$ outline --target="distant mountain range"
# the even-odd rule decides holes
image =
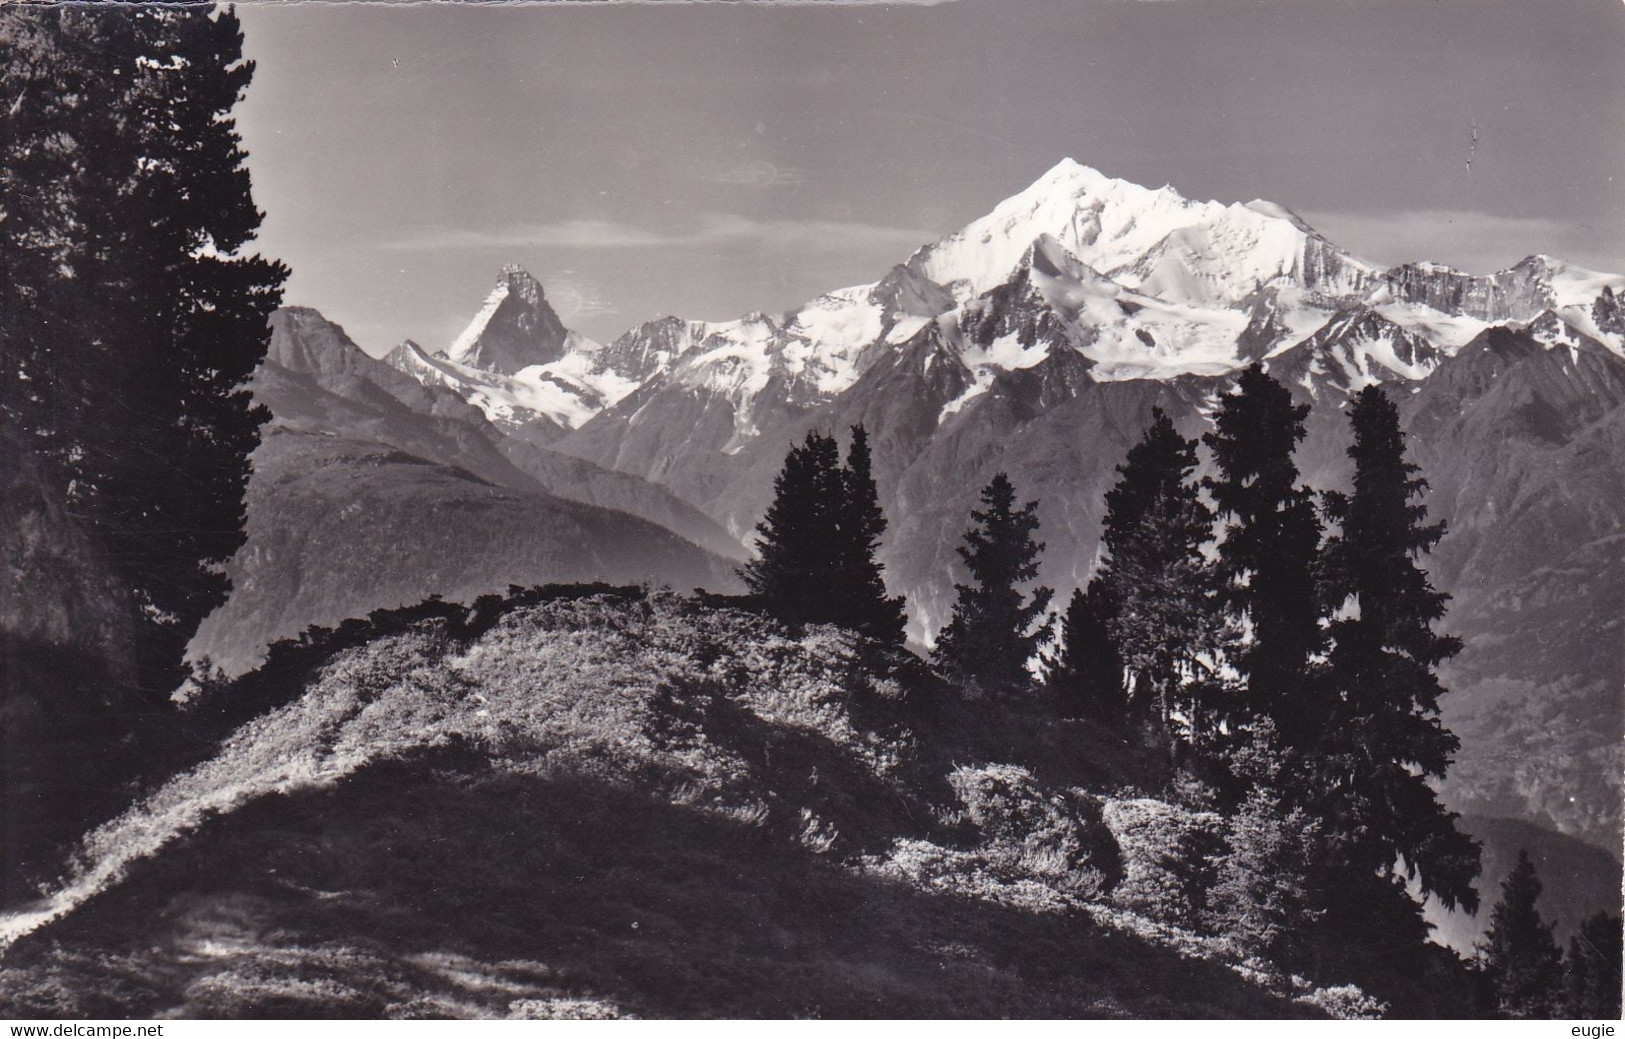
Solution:
[[[283,430],[266,441],[321,434],[381,443],[498,485],[611,508],[671,529],[714,555],[676,568],[688,578],[743,552],[787,447],[809,430],[867,426],[891,528],[881,551],[893,592],[907,596],[911,638],[927,645],[946,619],[959,564],[954,552],[979,487],[1001,469],[1042,506],[1043,580],[1064,594],[1087,578],[1096,556],[1104,493],[1155,405],[1195,434],[1238,369],[1258,359],[1315,407],[1299,462],[1311,484],[1332,488],[1346,481],[1346,397],[1373,382],[1390,386],[1432,489],[1429,508],[1452,527],[1427,566],[1456,600],[1443,627],[1466,637],[1467,650],[1449,667],[1446,717],[1465,745],[1445,792],[1452,804],[1481,815],[1523,818],[1617,851],[1625,751],[1625,279],[1538,255],[1485,277],[1426,262],[1385,268],[1356,259],[1276,203],[1217,204],[1130,184],[1068,160],[960,231],[921,248],[874,283],[830,292],[783,316],[754,313],[726,323],[660,318],[601,345],[566,328],[530,274],[510,266],[464,333],[441,351],[406,342],[375,363],[312,311],[283,311],[274,352],[256,385]],[[353,522],[364,533],[381,519],[362,502]],[[457,536],[476,543],[486,532],[472,515]],[[432,550],[399,542],[402,564]]]
[[[1618,292],[1625,292],[1625,276],[1603,275],[1539,255],[1485,278],[1427,262],[1383,269],[1353,258],[1280,205],[1261,201],[1231,205],[1187,200],[1168,186],[1154,192],[1067,160],[963,230],[923,247],[876,283],[831,292],[782,317],[757,313],[721,324],[667,318],[642,324],[606,347],[565,329],[536,281],[518,267],[506,267],[478,315],[449,347],[431,354],[409,339],[387,361],[421,379],[455,387],[497,422],[512,426],[544,420],[571,431],[616,424],[599,416],[636,412],[655,397],[679,394],[726,398],[741,442],[769,431],[775,405],[816,406],[847,394],[883,357],[934,341],[963,372],[965,384],[938,417],[945,419],[988,391],[998,373],[1035,368],[1061,349],[1077,355],[1095,382],[1223,375],[1258,357],[1275,358],[1307,391],[1396,378],[1419,380],[1494,323],[1535,324],[1548,338],[1581,337],[1620,353],[1625,337]]]

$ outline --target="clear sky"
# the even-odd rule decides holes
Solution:
[[[1357,255],[1379,262],[1432,259],[1485,273],[1540,251],[1606,270],[1625,271],[1625,3],[1605,0],[956,0],[914,5],[723,3],[467,5],[255,4],[238,7],[257,75],[239,115],[265,225],[260,247],[293,266],[286,301],[320,308],[374,354],[407,337],[442,348],[473,314],[505,261],[529,267],[569,325],[605,341],[639,321],[669,313],[708,320],[787,310],[828,289],[875,280],[919,245],[982,214],[1066,156],[1153,188],[1169,182],[1190,198],[1279,201]]]

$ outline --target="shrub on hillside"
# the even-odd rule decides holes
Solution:
[[[615,1006],[602,1000],[588,999],[553,998],[549,999],[519,999],[509,1003],[509,1018],[519,1020],[621,1020],[624,1016]]]
[[[1314,1007],[1336,1020],[1377,1020],[1382,1018],[1387,1011],[1387,1005],[1367,994],[1356,985],[1342,985],[1314,989],[1306,994],[1296,998],[1294,1002]]]
[[[593,584],[553,584],[529,587],[511,585],[506,595],[485,594],[469,605],[442,600],[437,594],[415,604],[374,610],[365,618],[349,618],[332,629],[315,624],[296,637],[272,643],[260,667],[232,680],[206,659],[193,664],[193,678],[176,694],[196,728],[222,738],[248,721],[298,698],[322,667],[345,651],[361,649],[381,637],[422,629],[425,624],[440,624],[446,638],[465,644],[478,639],[512,611],[529,606],[601,596],[624,602],[641,600],[645,593],[640,587]]]
[[[885,855],[866,858],[865,867],[877,875],[899,879],[913,887],[1037,913],[1063,912],[1104,896],[1121,874],[1116,848],[1101,819],[1099,806],[1083,791],[1059,792],[1043,787],[1026,768],[1009,764],[987,764],[976,766],[957,766],[945,777],[956,802],[941,818],[954,834],[944,843],[922,839],[897,838]]]
[[[1099,805],[1081,791],[1064,795],[1042,789],[1028,770],[1008,763],[958,767],[947,777],[959,803],[958,816],[978,833],[977,849],[995,872],[1041,880],[1064,892],[1085,897],[1099,897],[1116,881],[1119,871],[1116,850],[1102,824]]]
[[[996,867],[982,851],[950,848],[926,840],[898,839],[884,856],[875,856],[863,861],[864,868],[873,875],[901,881],[916,889],[958,896],[990,904],[1036,913],[1059,913],[1079,906],[1079,900],[1043,880],[1011,870]]]
[[[440,602],[380,615],[290,644],[259,672],[200,706],[199,729],[245,713],[251,717],[219,739],[212,755],[180,772],[121,816],[85,836],[66,881],[50,895],[51,912],[65,911],[121,879],[130,866],[207,821],[270,795],[330,788],[367,767],[437,748],[462,747],[488,757],[502,770],[534,778],[569,776],[624,788],[638,787],[665,801],[742,824],[770,838],[840,857],[888,847],[895,837],[921,830],[930,815],[896,776],[908,746],[854,722],[848,707],[869,694],[859,682],[858,637],[823,626],[797,632],[773,620],[736,611],[696,610],[679,595],[625,590],[542,589],[468,607]]]
[[[1214,884],[1209,894],[1207,919],[1212,931],[1229,939],[1243,956],[1263,958],[1287,969],[1296,966],[1304,957],[1310,928],[1323,914],[1315,908],[1317,898],[1310,881],[1313,855],[1320,835],[1319,822],[1299,807],[1288,808],[1277,793],[1266,787],[1255,787],[1236,814],[1227,820],[1225,836],[1226,850],[1215,862]]]
[[[1120,906],[1162,922],[1192,928],[1198,926],[1213,877],[1212,859],[1222,850],[1223,819],[1215,813],[1189,810],[1166,802],[1142,798],[1107,801],[1102,810],[1102,818],[1120,850],[1123,862],[1123,880],[1112,892],[1113,900]]]

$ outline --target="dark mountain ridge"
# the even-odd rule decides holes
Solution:
[[[736,586],[730,563],[718,551],[738,558],[739,545],[702,514],[658,487],[505,436],[451,388],[424,384],[364,353],[334,324],[309,308],[285,308],[272,315],[272,341],[252,387],[274,415],[258,451],[249,491],[248,541],[229,566],[234,589],[227,603],[203,622],[190,651],[233,674],[253,665],[271,641],[292,636],[314,623],[327,625],[436,594],[463,601],[517,584],[607,580],[730,590]]]

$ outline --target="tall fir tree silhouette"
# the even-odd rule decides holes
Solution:
[[[842,550],[839,525],[846,494],[846,481],[840,466],[838,448],[835,439],[810,430],[803,444],[791,449],[775,482],[775,497],[757,528],[757,557],[740,569],[741,578],[769,611],[786,620],[801,623],[830,623],[837,609],[832,585],[841,562]]]
[[[1370,386],[1355,396],[1348,411],[1354,438],[1348,452],[1354,463],[1352,494],[1326,493],[1326,512],[1339,528],[1323,551],[1323,579],[1330,624],[1329,682],[1333,697],[1313,793],[1325,823],[1334,859],[1352,876],[1390,876],[1401,859],[1424,893],[1474,912],[1479,900],[1472,883],[1479,870],[1479,845],[1456,829],[1456,815],[1442,807],[1429,781],[1443,778],[1460,743],[1439,720],[1440,683],[1435,668],[1460,650],[1460,639],[1435,633],[1431,626],[1442,617],[1449,596],[1434,589],[1416,560],[1443,535],[1443,523],[1426,524],[1426,507],[1418,500],[1428,485],[1407,457],[1395,406],[1380,387]]]
[[[1032,538],[1039,526],[1036,500],[1016,507],[1014,487],[1002,471],[981,492],[982,509],[971,512],[973,523],[958,551],[972,579],[970,584],[955,584],[957,595],[950,620],[940,634],[933,659],[943,670],[970,680],[989,692],[1006,693],[1023,688],[1030,680],[1027,666],[1047,636],[1041,624],[1054,592],[1041,586],[1023,590],[1038,577],[1038,558],[1044,546]]]
[[[242,543],[249,458],[266,415],[243,386],[269,343],[268,315],[278,305],[286,267],[244,252],[261,223],[232,114],[253,76],[254,64],[243,59],[240,25],[229,9],[128,4],[101,7],[11,6],[0,15],[0,206],[7,216],[4,289],[0,289],[0,354],[6,369],[0,405],[54,470],[72,515],[116,564],[132,592],[140,628],[134,679],[148,693],[166,697],[184,675],[183,650],[201,621],[230,591],[223,565]]]
[[[1304,437],[1309,406],[1294,404],[1288,389],[1254,364],[1240,375],[1235,389],[1221,399],[1212,430],[1202,438],[1212,452],[1215,475],[1203,480],[1224,526],[1217,552],[1218,596],[1231,624],[1226,654],[1245,685],[1244,711],[1269,716],[1286,747],[1309,747],[1321,731],[1327,716],[1316,689],[1314,659],[1324,649],[1317,572],[1322,531],[1311,488],[1299,485],[1293,450]]]
[[[1116,724],[1126,721],[1127,707],[1124,692],[1122,660],[1110,632],[1110,623],[1116,612],[1106,583],[1097,578],[1073,592],[1062,620],[1055,653],[1047,663],[1046,686],[1057,698],[1061,711],[1067,715]]]
[[[1541,919],[1536,903],[1543,889],[1534,865],[1526,850],[1520,850],[1514,869],[1503,883],[1501,897],[1492,910],[1490,926],[1480,944],[1482,963],[1499,1015],[1516,1018],[1552,1018],[1563,1010],[1561,987],[1562,973],[1561,952],[1553,937],[1552,926]]]
[[[839,552],[834,578],[833,603],[837,611],[836,622],[883,643],[902,645],[906,621],[903,597],[888,597],[877,552],[887,525],[872,470],[872,460],[866,430],[861,424],[852,426],[846,464],[842,474],[844,493],[838,518]]]
[[[886,595],[883,572],[876,553],[887,524],[878,499],[867,435],[861,426],[854,426],[846,466],[841,465],[836,439],[811,430],[802,445],[792,448],[775,483],[775,496],[758,528],[757,557],[739,571],[751,591],[773,614],[796,623],[828,623],[848,628],[889,645],[903,644],[905,617],[902,598]]]
[[[1147,713],[1167,736],[1171,755],[1200,736],[1209,666],[1205,661],[1216,650],[1220,627],[1214,599],[1212,567],[1204,557],[1203,546],[1210,538],[1213,518],[1192,475],[1197,465],[1195,441],[1182,437],[1164,411],[1154,407],[1151,424],[1117,470],[1120,478],[1107,495],[1102,541],[1105,552],[1101,578],[1116,609],[1109,626],[1128,676],[1135,709]]]

